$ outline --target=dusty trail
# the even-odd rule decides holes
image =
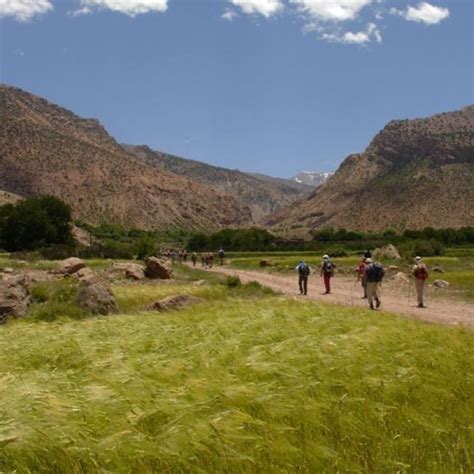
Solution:
[[[280,275],[259,271],[243,270],[225,266],[216,266],[210,270],[220,274],[238,276],[242,282],[256,281],[281,293],[289,296],[333,303],[348,306],[368,307],[367,300],[361,298],[362,291],[360,285],[355,283],[353,278],[338,276],[332,279],[332,293],[328,295],[323,295],[323,285],[319,275],[310,275],[307,296],[300,296],[298,288],[296,275]],[[427,299],[428,309],[417,308],[412,282],[401,284],[386,281],[381,288],[382,310],[412,317],[420,320],[444,324],[474,326],[474,305],[457,301],[437,298],[433,300]]]

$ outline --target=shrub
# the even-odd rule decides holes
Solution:
[[[408,248],[408,257],[414,257],[418,255],[423,257],[432,256],[440,256],[444,254],[444,248],[442,244],[438,241],[433,239],[434,240],[415,240]]]
[[[143,260],[147,257],[151,256],[155,256],[159,254],[159,249],[155,241],[150,235],[145,235],[140,238],[135,250],[137,255],[137,260]]]
[[[228,276],[225,283],[228,288],[235,288],[241,286],[241,281],[239,277],[235,276]]]
[[[99,258],[122,259],[133,259],[135,255],[133,244],[110,241],[104,241],[106,242],[94,244],[90,247],[82,249],[78,252],[78,256],[82,258]]]
[[[334,247],[327,248],[325,251],[325,253],[329,255],[331,257],[345,257],[348,255],[345,249],[341,246],[332,246]]]
[[[70,224],[71,220],[71,212],[69,206],[59,199],[52,196],[47,196],[40,198],[31,198],[23,200],[15,204],[10,204],[0,207],[0,246],[11,252],[26,250],[33,250],[55,244],[74,245]]]

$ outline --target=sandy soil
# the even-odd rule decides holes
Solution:
[[[367,299],[362,299],[362,290],[360,284],[355,282],[355,278],[340,275],[336,275],[332,280],[332,292],[328,295],[323,294],[324,286],[321,278],[314,274],[309,277],[308,296],[300,296],[297,281],[297,276],[282,275],[260,271],[241,270],[226,266],[216,266],[210,270],[221,274],[238,276],[242,282],[256,281],[283,294],[297,298],[315,300],[348,306],[368,307]],[[415,291],[412,283],[388,281],[383,283],[381,290],[382,307],[379,309],[429,322],[456,325],[462,325],[474,327],[474,305],[454,300],[440,298],[438,294],[432,301],[428,292],[426,304],[428,308],[417,308]]]

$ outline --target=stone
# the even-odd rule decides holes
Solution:
[[[436,288],[446,288],[450,285],[448,281],[438,279],[434,281],[433,284]]]
[[[440,267],[436,266],[432,268],[431,271],[435,273],[444,273],[444,270]]]
[[[404,273],[403,272],[399,272],[394,275],[393,274],[392,280],[395,281],[399,282],[406,283],[410,281],[409,277]]]
[[[269,260],[263,259],[265,260],[260,260],[259,264],[261,268],[262,267],[266,267],[273,266],[273,265]]]
[[[5,322],[10,317],[20,318],[26,315],[29,301],[29,293],[26,279],[22,278],[11,278],[0,281],[0,324]]]
[[[71,275],[78,271],[79,270],[86,267],[85,263],[80,259],[76,257],[71,257],[61,262],[58,268],[58,273],[61,273],[67,275]]]
[[[152,279],[170,279],[172,274],[172,270],[171,265],[167,260],[154,257],[146,257],[144,261],[145,265],[145,270],[144,272],[146,277]]]
[[[399,269],[399,267],[395,265],[391,265],[387,268],[390,270],[394,271],[398,271]]]
[[[194,284],[192,285],[197,286],[203,286],[207,285],[208,282],[205,280],[198,280],[192,283]]]
[[[97,277],[96,276],[95,272],[91,269],[87,267],[80,269],[72,275],[74,276],[80,280],[85,280],[93,278]]]
[[[117,271],[124,272],[126,278],[134,280],[141,280],[145,278],[145,268],[141,265],[133,263],[113,263],[112,269]]]
[[[185,307],[200,303],[202,299],[191,295],[175,295],[160,300],[155,302],[148,306],[147,310],[152,311],[156,311],[163,312],[177,309],[181,309]]]
[[[14,273],[14,269],[9,267],[7,267],[3,269],[3,273],[6,274],[12,274]]]
[[[82,280],[77,296],[76,303],[84,310],[96,315],[98,314],[105,315],[113,313],[118,313],[118,307],[114,296],[108,285],[102,280],[96,276],[94,276]]]
[[[375,249],[373,253],[373,258],[376,259],[393,259],[398,260],[402,259],[398,251],[394,245],[390,244],[380,248]]]

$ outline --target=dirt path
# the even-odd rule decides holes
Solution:
[[[289,296],[319,300],[341,305],[367,307],[367,300],[361,299],[362,291],[360,285],[355,283],[354,279],[342,276],[336,276],[332,282],[332,293],[328,295],[323,294],[323,284],[318,275],[310,276],[307,296],[300,296],[297,283],[297,276],[272,274],[267,272],[236,269],[231,267],[223,267],[217,266],[210,270],[221,274],[238,276],[242,282],[256,281],[281,293]],[[474,327],[474,305],[466,303],[438,298],[434,300],[427,299],[428,308],[422,309],[416,307],[416,300],[412,283],[385,282],[382,287],[381,294],[382,305],[381,309],[391,312],[409,316],[425,321],[445,324],[462,325]]]

